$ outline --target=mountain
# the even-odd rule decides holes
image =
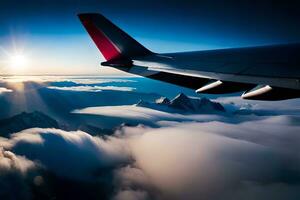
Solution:
[[[148,102],[140,100],[136,105],[137,106],[145,107],[163,111],[170,112],[175,112],[196,113],[208,113],[221,112],[225,112],[225,109],[220,103],[212,101],[206,98],[193,98],[189,97],[182,93],[180,93],[175,97],[171,100],[165,97],[162,97],[158,99],[154,102]]]
[[[37,127],[40,128],[59,128],[59,125],[57,121],[48,116],[41,112],[35,111],[30,113],[24,112],[21,113],[12,117],[0,120],[0,136],[5,137],[9,137],[10,134],[13,133],[21,131],[25,129]]]
[[[163,104],[168,105],[172,102],[166,97],[162,97],[158,99],[154,102],[157,104]]]
[[[0,120],[0,137],[8,137],[11,135],[10,134],[18,132],[26,129],[33,128],[57,128],[68,131],[73,131],[80,130],[88,133],[91,135],[96,136],[112,135],[114,130],[106,129],[88,124],[84,123],[79,123],[77,127],[71,127],[67,124],[61,123],[62,124],[59,123],[54,119],[43,113],[38,111],[34,111],[29,113],[25,112],[15,115],[9,118],[7,118]]]
[[[85,132],[88,133],[93,136],[99,136],[112,135],[114,132],[114,130],[102,128],[88,124],[81,124],[77,129]]]

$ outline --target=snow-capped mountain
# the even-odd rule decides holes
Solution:
[[[175,97],[171,100],[165,97],[162,97],[158,99],[154,102],[148,102],[140,100],[136,105],[137,106],[147,107],[149,108],[170,112],[178,112],[199,113],[208,113],[221,112],[225,112],[225,109],[220,103],[212,101],[206,98],[195,98],[189,97],[182,93],[180,93]]]

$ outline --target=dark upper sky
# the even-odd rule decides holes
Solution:
[[[281,1],[281,3],[269,1],[219,1],[163,0],[73,0],[2,0],[0,4],[0,39],[2,46],[10,42],[9,38],[12,37],[16,40],[26,37],[26,41],[31,41],[31,45],[39,45],[48,41],[48,49],[58,48],[57,52],[61,49],[69,46],[77,44],[75,40],[65,42],[69,36],[82,36],[87,39],[86,33],[77,19],[76,14],[82,12],[100,12],[150,49],[157,52],[199,50],[204,49],[258,45],[278,43],[300,42],[300,8],[299,3],[291,1]],[[78,42],[78,47],[83,44]],[[81,55],[82,59],[88,59]]]
[[[207,40],[215,45],[219,44],[227,46],[236,45],[240,42],[243,44],[259,43],[288,42],[300,41],[300,8],[299,4],[295,2],[281,1],[281,3],[269,1],[201,1],[184,0],[180,1],[176,0],[145,0],[141,1],[135,0],[77,0],[73,1],[69,0],[5,0],[0,3],[0,12],[1,36],[12,32],[21,34],[25,33],[32,34],[68,34],[81,33],[82,31],[75,16],[78,12],[101,12],[109,18],[118,23],[140,37],[153,38],[164,40],[178,39],[184,41],[188,41],[196,38],[195,42],[201,42],[208,43]]]

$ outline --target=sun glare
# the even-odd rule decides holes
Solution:
[[[27,66],[28,62],[28,58],[24,55],[20,54],[15,54],[17,55],[12,55],[10,58],[10,63],[12,67],[17,68],[23,68]]]

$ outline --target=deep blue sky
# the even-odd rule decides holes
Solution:
[[[51,67],[50,74],[58,70],[50,65],[57,65],[67,71],[63,73],[68,73],[66,68],[73,66],[75,73],[91,72],[98,68],[101,58],[76,17],[77,12],[100,12],[147,47],[156,52],[181,51],[247,46],[279,43],[300,42],[300,7],[296,1],[283,1],[279,3],[268,1],[197,1],[186,0],[182,1],[174,0],[147,0],[139,1],[129,0],[125,1],[103,0],[79,0],[75,1],[65,0],[25,0],[21,1],[13,0],[9,0],[0,2],[0,37],[1,47],[9,52],[13,48],[21,48],[25,52],[29,52],[36,65],[47,64],[47,68]],[[43,74],[43,70],[31,69]],[[86,62],[89,69],[83,69]],[[91,67],[97,65],[95,69]]]

